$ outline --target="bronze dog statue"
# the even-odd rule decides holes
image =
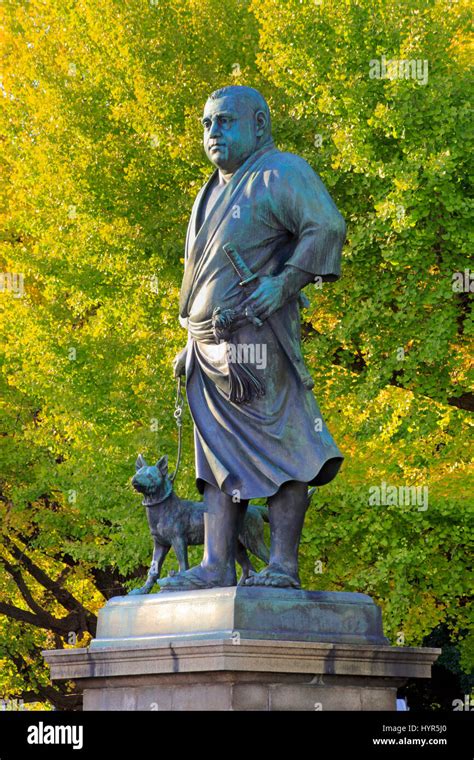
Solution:
[[[181,499],[173,492],[173,485],[168,475],[168,457],[163,455],[155,465],[148,465],[143,456],[139,455],[136,461],[136,473],[131,481],[134,489],[143,494],[143,500],[154,545],[153,557],[147,579],[144,585],[130,592],[135,595],[149,593],[160,576],[163,563],[169,551],[173,548],[179,563],[179,570],[183,571],[189,569],[187,546],[203,545],[204,539],[204,518],[205,510],[203,502],[199,502]],[[239,583],[243,582],[254,569],[247,553],[247,549],[265,563],[269,562],[269,552],[264,540],[264,521],[268,521],[268,512],[266,507],[249,505],[238,541],[236,551],[236,560],[243,570]]]

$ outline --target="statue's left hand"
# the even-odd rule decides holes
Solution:
[[[252,314],[263,320],[267,319],[276,311],[283,306],[286,301],[286,294],[284,290],[284,284],[282,276],[260,276],[257,287],[240,305],[241,310],[248,307]]]
[[[185,369],[187,354],[187,346],[179,352],[173,359],[173,369],[174,377],[177,378],[185,375]]]

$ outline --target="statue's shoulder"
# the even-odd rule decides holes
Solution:
[[[283,179],[307,181],[310,177],[314,178],[316,173],[307,161],[299,155],[288,152],[284,152],[276,149],[268,154],[261,168],[262,172],[267,172],[269,176],[275,179]]]

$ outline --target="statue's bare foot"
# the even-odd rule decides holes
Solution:
[[[177,591],[194,590],[232,586],[236,585],[236,580],[235,573],[212,570],[201,565],[189,569],[189,570],[158,580],[160,587],[165,591]]]
[[[249,577],[244,582],[246,586],[267,586],[285,588],[301,588],[301,583],[297,573],[288,572],[282,565],[272,563],[258,573],[251,572]]]

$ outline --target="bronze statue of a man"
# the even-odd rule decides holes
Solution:
[[[345,236],[345,223],[324,185],[305,160],[293,154],[280,152],[272,141],[269,107],[260,93],[250,87],[230,86],[214,91],[206,103],[203,118],[205,153],[216,169],[195,200],[188,228],[185,256],[185,268],[180,298],[180,323],[188,329],[188,345],[175,359],[175,375],[185,374],[188,401],[195,427],[196,482],[206,504],[204,557],[200,565],[158,582],[167,591],[236,585],[235,554],[236,539],[250,498],[268,497],[271,538],[270,561],[266,568],[247,579],[246,584],[299,588],[298,549],[308,502],[308,485],[324,485],[335,477],[344,459],[326,427],[311,389],[312,382],[302,359],[300,343],[300,290],[317,278],[331,282],[340,276],[341,251]]]

